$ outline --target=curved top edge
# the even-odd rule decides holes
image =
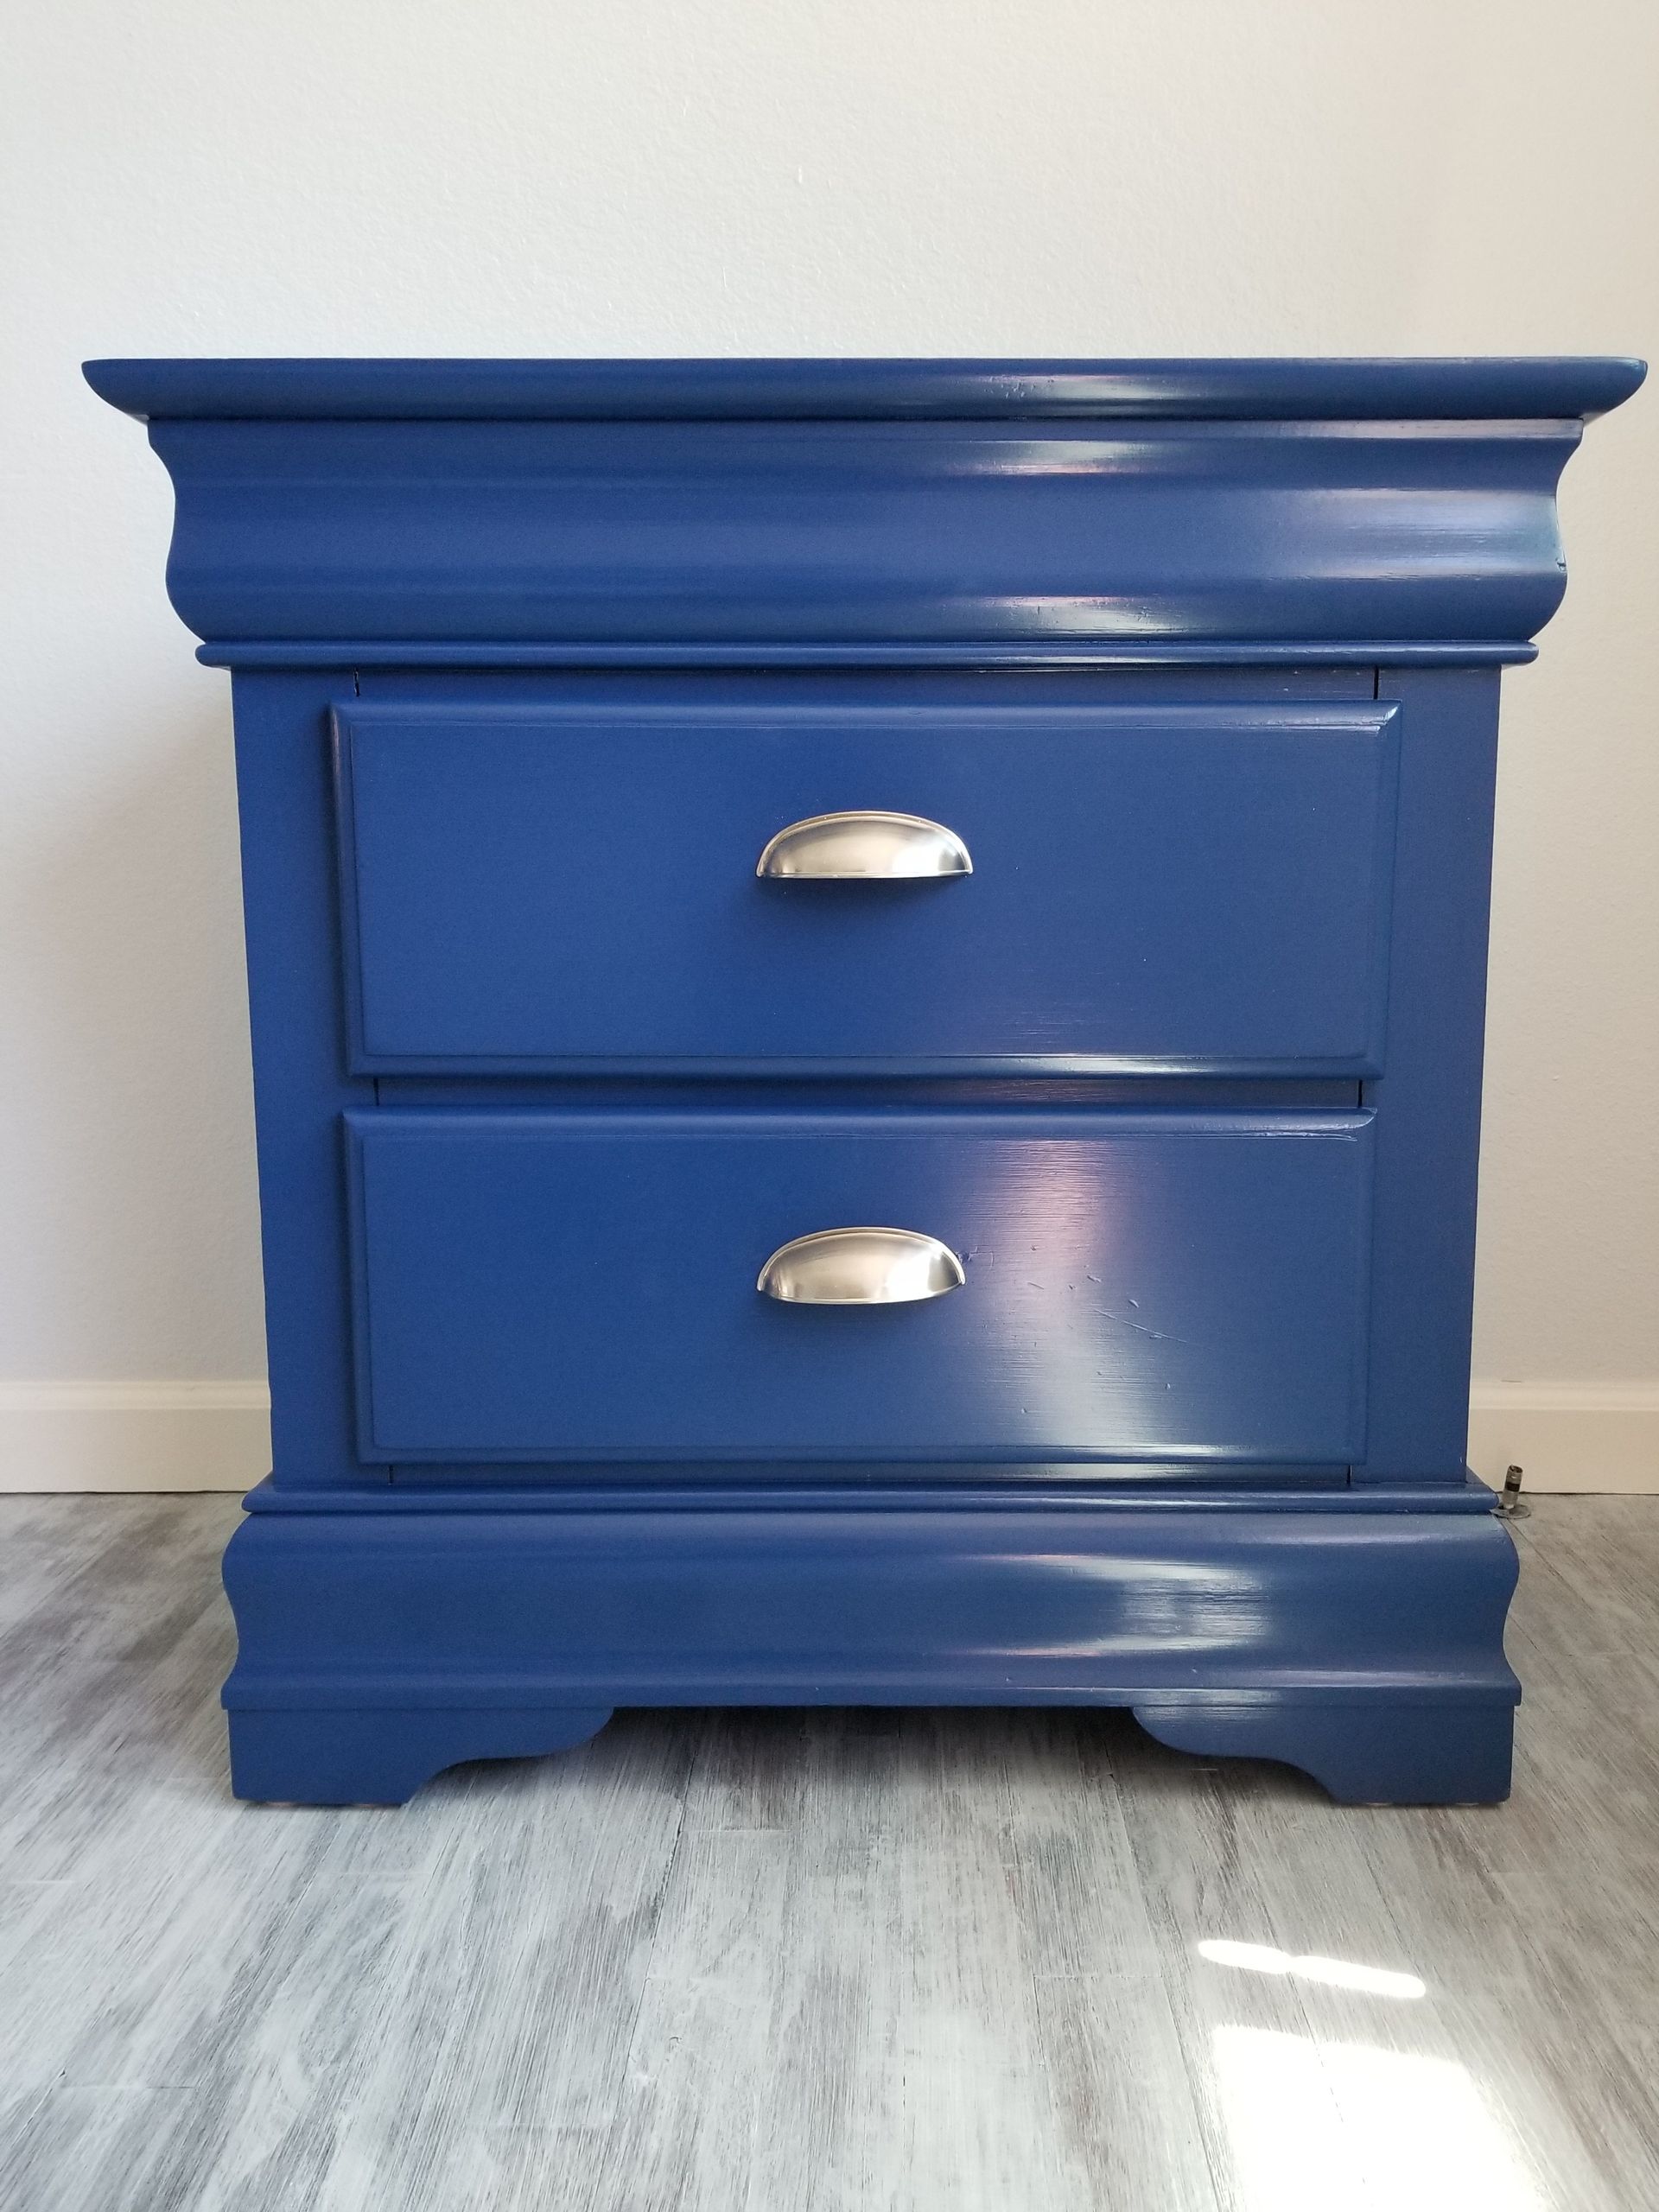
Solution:
[[[1642,384],[1647,365],[1634,358],[1591,356],[1538,358],[1164,359],[107,359],[84,363],[86,379],[101,397],[138,419],[822,420],[930,418],[1312,420],[1589,419],[1621,404]]]

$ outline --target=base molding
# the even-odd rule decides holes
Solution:
[[[1408,1698],[1319,1701],[1217,1699],[1141,1700],[1133,1707],[1138,1722],[1160,1742],[1185,1752],[1280,1761],[1310,1773],[1338,1803],[1433,1804],[1500,1802],[1510,1793],[1513,1740],[1513,1706],[1488,1700],[1414,1701]]]
[[[224,1570],[241,1643],[226,1688],[238,1794],[314,1802],[396,1802],[457,1759],[522,1755],[581,1741],[613,1707],[742,1704],[1095,1704],[1133,1707],[1152,1732],[1180,1748],[1281,1759],[1309,1770],[1341,1798],[1414,1802],[1494,1800],[1508,1792],[1510,1716],[1519,1689],[1503,1656],[1503,1625],[1516,1571],[1509,1533],[1488,1513],[1236,1509],[1217,1518],[1166,1505],[1113,1510],[702,1510],[255,1513],[231,1541]]]
[[[231,1714],[230,1736],[232,1789],[238,1798],[267,1802],[401,1804],[445,1767],[466,1761],[546,1755],[575,1747],[597,1732],[611,1717],[610,1709],[503,1707],[476,1707],[244,1710]]]

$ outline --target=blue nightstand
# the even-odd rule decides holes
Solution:
[[[1173,1745],[1289,1760],[1353,1800],[1495,1800],[1507,1792],[1515,1682],[1502,1653],[1513,1549],[1464,1464],[1497,681],[1561,597],[1554,486],[1586,420],[1636,389],[1630,361],[1423,362],[99,361],[93,388],[146,421],[179,496],[170,594],[234,683],[276,1463],[226,1558],[241,1653],[226,1691],[239,1795],[310,1802],[403,1799],[443,1764],[577,1743],[622,1704],[1123,1704]]]

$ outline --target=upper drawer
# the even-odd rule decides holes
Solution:
[[[355,1064],[365,1070],[514,1071],[584,1065],[963,1071],[1013,1062],[1105,1071],[1363,1073],[1379,1067],[1383,1029],[1398,709],[1383,704],[628,709],[354,705],[337,715],[346,923]],[[814,816],[870,810],[915,816],[952,833],[972,872],[891,880],[760,877],[756,864],[779,832]]]

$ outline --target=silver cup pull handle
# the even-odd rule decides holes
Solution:
[[[942,823],[909,814],[871,810],[826,814],[803,819],[778,832],[762,849],[755,872],[761,878],[828,880],[893,880],[964,876],[973,873],[971,858],[962,838]]]
[[[849,1227],[823,1230],[792,1240],[774,1252],[760,1272],[757,1290],[779,1301],[817,1305],[885,1305],[930,1300],[963,1286],[966,1278],[961,1261],[946,1244],[921,1232],[886,1227]]]

